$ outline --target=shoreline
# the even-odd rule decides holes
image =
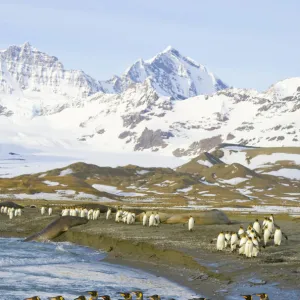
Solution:
[[[218,253],[214,249],[214,244],[210,244],[211,239],[225,226],[230,230],[237,228],[239,223],[227,225],[198,225],[193,233],[189,233],[182,224],[164,224],[156,228],[143,227],[138,223],[134,225],[117,224],[112,220],[107,221],[100,217],[100,220],[87,222],[87,224],[75,227],[53,240],[55,242],[68,242],[106,252],[106,256],[102,261],[117,265],[120,265],[142,270],[159,277],[163,277],[169,280],[189,289],[195,293],[214,300],[237,299],[232,297],[250,290],[249,278],[254,274],[258,279],[269,283],[257,287],[253,286],[251,292],[258,292],[269,288],[268,284],[278,283],[282,293],[289,290],[295,290],[298,286],[297,281],[300,277],[300,248],[295,254],[295,247],[300,245],[300,228],[296,231],[287,244],[279,248],[269,247],[257,259],[249,260],[227,252]],[[37,209],[30,209],[26,208],[23,216],[9,221],[7,217],[0,214],[0,237],[16,237],[23,238],[41,230],[59,216],[41,216]],[[300,224],[287,217],[277,220],[283,228],[292,228]],[[279,254],[282,258],[282,262],[274,260]],[[244,221],[245,215],[241,215],[240,219]],[[295,272],[299,269],[299,273]]]

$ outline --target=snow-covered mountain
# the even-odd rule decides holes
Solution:
[[[29,92],[51,93],[73,98],[84,98],[101,90],[100,84],[94,79],[89,76],[82,71],[76,70],[72,70],[68,71],[64,69],[63,64],[55,57],[39,51],[33,47],[28,42],[20,46],[10,46],[8,49],[0,51],[0,91],[9,94],[17,93],[20,97],[25,95]]]
[[[124,75],[105,82],[98,82],[81,71],[66,71],[56,58],[43,54],[26,43],[20,47],[15,46],[0,52],[1,60],[0,103],[0,143],[27,146],[36,149],[53,149],[58,152],[62,149],[77,150],[83,153],[93,151],[160,154],[167,156],[186,157],[195,156],[204,151],[209,151],[222,142],[242,144],[252,146],[299,146],[300,136],[300,77],[283,80],[275,84],[263,93],[252,90],[230,88],[211,93],[225,86],[212,75],[205,71],[203,67],[180,55],[176,50],[169,48],[149,61],[140,61],[127,70]]]
[[[203,94],[211,94],[217,91],[227,88],[228,86],[212,73],[207,70],[204,66],[199,64],[190,58],[182,56],[177,50],[169,46],[162,52],[151,59],[145,61],[141,59],[137,61],[129,68],[125,72],[121,77],[115,76],[111,79],[102,83],[103,90],[109,93],[119,93],[125,91],[132,83],[141,83],[150,78],[154,88],[160,95],[173,97],[175,99],[184,99]]]

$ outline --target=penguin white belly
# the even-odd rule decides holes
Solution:
[[[281,245],[282,238],[282,234],[281,230],[276,230],[274,236],[274,244],[277,245]]]
[[[149,219],[149,227],[154,225],[155,220],[155,216],[153,215],[151,215]]]
[[[225,236],[223,234],[219,234],[218,238],[217,239],[217,250],[223,250],[225,247]]]
[[[267,228],[270,232],[271,233],[275,232],[274,231],[274,223],[271,221],[269,221],[267,225]]]
[[[261,233],[261,229],[259,223],[257,222],[256,221],[253,225],[254,230],[259,234]]]
[[[252,255],[253,257],[257,257],[257,256],[259,252],[259,247],[258,242],[253,242],[253,246]]]
[[[146,214],[144,214],[143,219],[143,226],[146,226],[147,225],[147,221],[148,219]]]
[[[106,219],[108,220],[109,219],[111,214],[111,210],[109,208],[106,215]]]
[[[271,232],[266,228],[264,231],[264,245],[266,245],[271,235]]]
[[[188,230],[191,231],[193,230],[194,226],[194,219],[192,218],[190,218],[188,224]]]
[[[248,258],[252,257],[253,245],[252,241],[247,241],[245,247],[245,253],[246,257],[250,257]]]
[[[244,236],[240,241],[239,248],[240,246],[239,250],[239,254],[245,254],[245,251],[246,239]]]
[[[132,214],[130,213],[129,212],[126,219],[126,223],[129,224],[131,224],[132,220]]]
[[[231,242],[230,240],[231,247],[231,251],[234,251],[235,250],[237,246],[238,240],[237,234],[233,234],[231,237]]]

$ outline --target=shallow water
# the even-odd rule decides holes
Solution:
[[[163,299],[173,298],[178,299],[187,299],[195,296],[192,291],[178,285],[163,278],[152,275],[142,271],[120,266],[110,264],[103,261],[105,254],[85,247],[78,246],[68,243],[38,243],[34,242],[24,243],[19,239],[6,239],[0,238],[0,300],[16,300],[37,295],[44,299],[51,296],[62,295],[67,299],[73,299],[77,296],[84,294],[85,291],[94,290],[98,290],[102,295],[106,294],[111,295],[112,299],[118,299],[118,292],[123,291],[142,290],[147,295],[158,294],[164,296]]]

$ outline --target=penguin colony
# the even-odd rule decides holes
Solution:
[[[111,297],[108,295],[102,295],[102,296],[96,291],[89,291],[84,293],[91,295],[87,298],[83,295],[82,295],[74,299],[75,300],[97,300],[95,299],[111,300]],[[128,300],[136,299],[137,300],[143,300],[144,296],[142,291],[134,291],[130,292],[122,292],[118,293],[123,299]],[[145,298],[152,300],[160,300],[161,298],[160,296],[155,294],[156,295],[148,296]],[[53,297],[49,297],[46,299],[51,300],[64,300],[66,299],[62,296],[57,296]],[[41,300],[41,298],[37,296],[33,296],[35,297],[26,298],[23,300]],[[206,300],[206,298],[197,298],[200,300]],[[135,296],[134,298],[131,296]]]
[[[8,216],[10,220],[14,218],[14,217],[18,217],[22,215],[22,211],[19,207],[18,209],[6,207],[7,206],[1,206],[1,208],[0,213],[2,214],[6,214]]]
[[[102,295],[102,296],[96,291],[89,291],[85,293],[90,295],[88,299],[83,295],[79,296],[73,300],[95,300],[100,299],[107,300],[111,300],[111,297],[108,295]],[[143,300],[144,296],[142,291],[134,291],[132,292],[120,292],[119,294],[123,299],[128,300],[132,300],[134,299],[139,300]],[[260,300],[270,300],[270,299],[266,293],[262,293],[258,294],[254,294],[254,295],[258,296]],[[146,298],[152,300],[159,300],[162,298],[158,295],[156,294],[151,296],[147,296]],[[50,300],[64,300],[66,299],[62,296],[56,296],[54,297],[50,297],[46,299]],[[254,299],[252,295],[241,295],[244,299],[249,300],[254,300]],[[40,300],[42,299],[37,296],[27,298],[23,300]],[[193,298],[193,300],[209,300],[209,299],[201,297],[199,298]],[[174,300],[173,297],[172,299],[168,299],[170,300]],[[135,295],[135,298],[131,297]]]
[[[287,241],[288,237],[284,234],[279,226],[275,224],[274,215],[267,217],[266,216],[261,224],[257,218],[254,223],[250,224],[245,231],[242,225],[237,232],[220,232],[217,239],[216,247],[218,251],[222,251],[230,247],[232,252],[237,251],[240,255],[244,255],[249,258],[258,256],[261,245],[264,249],[272,238],[275,246],[280,246],[282,241],[283,235]]]
[[[242,255],[249,257],[256,257],[260,250],[260,245],[266,247],[270,239],[274,238],[274,245],[278,246],[281,244],[283,235],[287,239],[287,237],[275,223],[273,215],[265,218],[261,225],[257,219],[253,224],[249,224],[246,231],[241,225],[238,232],[220,232],[217,238],[217,250],[221,251],[230,247],[232,252],[236,250]],[[98,220],[100,217],[100,209],[89,209],[81,207],[62,208],[61,216],[75,216],[89,219],[90,220]],[[128,225],[136,223],[136,217],[135,213],[123,209],[119,206],[115,215],[114,221],[118,223],[122,222]],[[150,217],[144,211],[142,214],[142,225],[151,227],[154,226],[159,226],[160,222],[159,212],[151,212]],[[112,298],[108,295],[101,295],[96,291],[85,292],[90,295],[87,299],[83,294],[73,300],[93,300],[98,299],[109,300]],[[118,294],[124,299],[130,300],[134,299],[141,300],[145,298],[142,291],[134,291],[132,292],[123,292]],[[1,213],[9,215],[9,219],[22,215],[22,210],[1,206]],[[271,300],[266,293],[250,295],[240,295],[247,300],[254,300],[254,295],[258,296],[260,300]],[[40,210],[41,215],[52,215],[53,211],[51,207],[47,208],[43,206]],[[195,223],[194,217],[190,216],[187,222],[189,231],[193,231]],[[107,220],[112,218],[112,209],[108,208],[105,217]],[[47,297],[48,300],[66,300],[63,296]],[[152,300],[158,300],[162,298],[158,295],[146,296],[146,298]],[[23,300],[41,300],[40,296],[32,296]],[[208,300],[205,298],[194,298],[194,300]]]

